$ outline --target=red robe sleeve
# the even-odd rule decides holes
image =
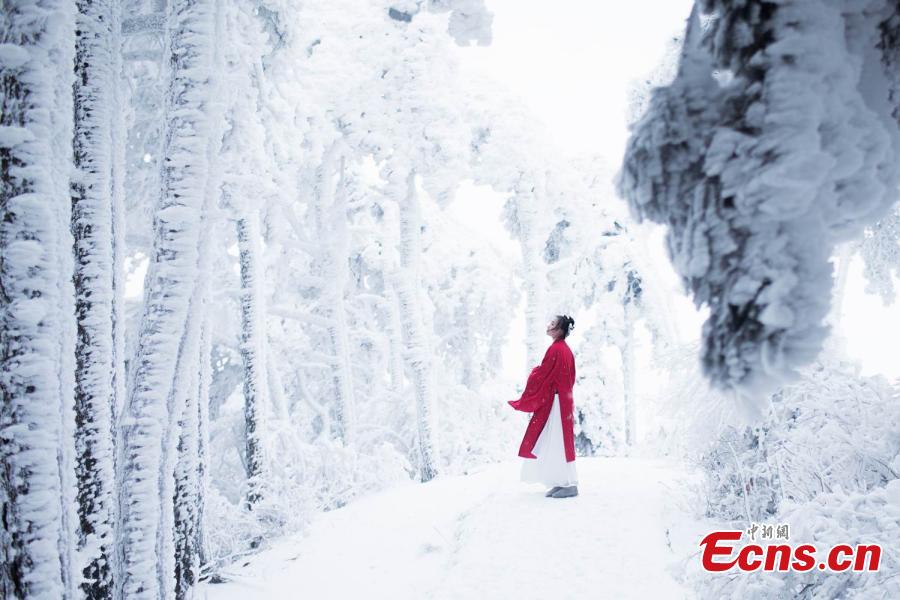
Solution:
[[[541,364],[533,369],[528,378],[524,392],[518,400],[507,401],[514,409],[526,412],[535,412],[546,404],[551,402],[557,387],[557,378],[560,368],[559,354],[555,344],[552,344],[547,350]]]

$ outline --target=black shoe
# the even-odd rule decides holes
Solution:
[[[563,498],[574,497],[578,495],[578,491],[577,486],[570,486],[566,487],[562,487],[551,495],[551,497],[556,498]]]
[[[550,497],[559,490],[562,489],[562,486],[555,486],[545,493],[545,497]]]

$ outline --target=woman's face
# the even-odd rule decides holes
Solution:
[[[553,318],[547,323],[546,334],[556,339],[558,331],[557,326],[557,319]]]

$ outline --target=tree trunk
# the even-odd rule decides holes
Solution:
[[[173,497],[175,598],[180,600],[188,597],[191,587],[199,580],[200,558],[200,508],[203,496],[201,473],[201,435],[200,406],[204,399],[200,395],[200,375],[203,361],[210,358],[203,355],[201,343],[203,314],[207,308],[202,301],[205,291],[199,288],[192,303],[188,327],[183,345],[183,355],[180,359],[175,391],[175,404],[184,406],[179,425],[180,433],[177,448],[177,462],[175,468],[175,484]]]
[[[288,423],[290,418],[287,398],[279,370],[279,362],[276,355],[269,357],[267,364],[267,380],[269,388],[269,392],[272,402],[273,417],[283,423]]]
[[[473,316],[470,311],[469,302],[467,296],[462,296],[460,304],[455,310],[454,326],[458,323],[461,330],[459,343],[455,351],[459,353],[461,364],[461,382],[467,389],[478,389],[481,384],[481,375],[477,370],[475,358],[476,352],[475,333],[473,329]]]
[[[211,269],[211,248],[215,247],[209,216],[218,193],[217,176],[213,173],[207,186],[203,212],[203,223],[198,262],[199,272],[182,341],[174,386],[174,405],[182,408],[178,421],[179,436],[177,446],[172,452],[178,456],[174,468],[173,511],[174,546],[164,546],[161,554],[168,562],[170,553],[174,575],[174,597],[179,600],[189,598],[191,589],[199,580],[204,553],[202,533],[202,511],[206,490],[206,478],[205,449],[208,444],[205,428],[207,421],[204,407],[208,406],[208,383],[210,356],[209,331],[209,273]]]
[[[124,378],[122,355],[121,288],[121,218],[123,207],[119,140],[122,133],[117,116],[120,112],[117,91],[120,65],[118,39],[119,16],[117,4],[110,0],[79,0],[75,63],[74,112],[74,156],[79,175],[72,185],[72,230],[74,235],[76,314],[78,336],[75,352],[76,477],[79,526],[77,546],[80,557],[81,589],[86,598],[111,598],[115,573],[115,486],[114,453],[115,420]]]
[[[198,385],[198,422],[197,426],[199,431],[197,452],[198,460],[198,475],[200,491],[195,512],[196,520],[196,541],[197,557],[196,562],[202,570],[209,560],[209,553],[207,533],[204,519],[206,492],[209,488],[209,466],[208,457],[210,444],[209,435],[209,404],[210,386],[212,378],[212,348],[210,319],[207,313],[204,317],[201,333],[199,374]]]
[[[405,173],[393,171],[389,183],[393,196],[399,204],[400,232],[400,267],[394,278],[395,291],[399,302],[399,309],[408,362],[412,370],[416,397],[416,409],[421,481],[429,481],[437,475],[438,445],[435,426],[433,376],[431,359],[433,354],[429,344],[430,335],[425,329],[422,311],[422,301],[419,296],[421,244],[421,216],[415,181],[415,172],[411,170]]]
[[[174,405],[179,396],[173,388],[179,360],[184,360],[183,348],[191,300],[196,288],[201,221],[209,169],[209,112],[212,45],[214,40],[213,0],[173,0],[168,4],[167,25],[168,84],[160,201],[156,214],[154,247],[145,287],[145,308],[139,332],[138,351],[133,361],[133,375],[123,418],[119,476],[122,568],[121,593],[128,597],[155,600],[174,594],[173,504],[174,490],[174,449],[178,446],[177,421],[184,407]]]
[[[627,453],[636,443],[636,400],[634,380],[635,376],[634,351],[634,319],[632,301],[627,301],[623,307],[624,321],[623,325],[624,345],[621,349],[623,369],[623,394],[625,429],[625,444]]]
[[[326,282],[322,290],[318,311],[326,319],[331,355],[334,359],[333,377],[337,408],[336,433],[346,446],[355,442],[356,432],[355,404],[353,378],[344,300],[345,287],[348,275],[349,233],[347,225],[347,211],[343,177],[343,157],[338,168],[337,142],[326,152],[317,175],[317,192],[314,197],[313,213],[319,238],[318,247],[322,249],[318,260],[321,275]],[[336,190],[334,176],[339,167],[340,177]]]
[[[400,301],[395,286],[387,285],[386,295],[390,301],[389,306],[389,312],[390,338],[389,342],[391,391],[398,400],[402,397],[404,374],[403,349],[403,334],[402,319],[400,313]]]
[[[74,595],[74,576],[71,572],[74,523],[74,401],[73,397],[75,335],[72,248],[69,179],[71,164],[74,13],[70,2],[5,1],[0,35],[5,47],[0,60],[0,238],[0,388],[0,501],[4,527],[0,531],[0,597],[9,598],[68,598]]]
[[[262,288],[263,271],[260,259],[260,233],[258,212],[250,209],[237,222],[237,231],[240,259],[241,303],[241,354],[244,367],[244,411],[246,467],[248,482],[247,502],[250,508],[262,498],[266,467],[266,460],[263,436],[266,424],[266,415],[269,404],[268,395],[266,355],[267,338],[265,324],[265,299]]]
[[[525,295],[525,306],[526,372],[541,362],[547,344],[545,331],[548,318],[546,303],[547,269],[542,255],[544,240],[539,231],[544,221],[539,197],[532,192],[527,194],[519,193],[516,198],[519,229],[519,242],[522,254],[523,280]]]

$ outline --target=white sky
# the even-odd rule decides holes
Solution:
[[[577,0],[485,0],[494,14],[492,46],[462,48],[464,73],[486,77],[496,81],[526,105],[548,128],[555,146],[573,154],[601,154],[612,166],[620,163],[627,135],[625,121],[627,93],[632,83],[646,77],[661,60],[669,39],[680,33],[691,8],[692,0],[631,0],[624,2]],[[895,358],[900,338],[900,304],[885,308],[877,297],[866,295],[858,258],[853,264],[848,279],[839,334],[844,337],[849,358],[860,361],[863,374],[881,373],[890,377],[900,377],[900,362]],[[469,189],[459,194],[450,211],[504,251],[517,256],[519,251],[498,222],[503,199],[493,193]],[[514,379],[524,373],[524,340],[520,330],[524,323],[520,306],[510,345],[504,357],[504,371]],[[659,272],[673,269],[659,246]],[[484,219],[485,210],[498,214],[498,220]]]
[[[486,0],[489,8],[494,13],[492,45],[487,47],[471,47],[462,52],[466,67],[485,73],[504,85],[549,126],[557,146],[566,148],[574,154],[599,153],[617,163],[623,152],[627,133],[624,118],[628,88],[631,80],[640,80],[659,63],[669,40],[681,32],[692,5],[691,0],[629,0],[625,1],[595,0]]]

